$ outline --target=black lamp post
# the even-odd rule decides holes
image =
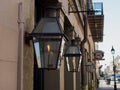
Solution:
[[[115,50],[113,47],[113,45],[111,51],[111,52],[113,56],[113,66],[114,78],[114,90],[117,90],[116,79],[116,67],[114,62],[114,58]]]

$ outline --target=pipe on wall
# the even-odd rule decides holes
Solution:
[[[81,80],[83,88],[85,87],[86,83],[86,74],[85,70],[86,72],[85,65],[85,61],[86,57],[85,50],[84,46],[87,41],[87,33],[88,35],[87,28],[87,17],[85,13],[83,14],[84,26],[84,37],[83,41],[82,41],[80,46],[81,48],[82,56],[81,69],[81,75],[82,79],[81,77],[82,80]]]
[[[22,90],[22,74],[23,76],[22,72],[23,68],[22,70],[23,65],[22,67],[23,63],[23,34],[24,28],[23,15],[23,10],[22,12],[23,8],[23,5],[21,1],[19,1],[18,6],[18,55],[17,68],[17,90]]]

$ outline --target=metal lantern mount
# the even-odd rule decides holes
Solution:
[[[64,55],[66,60],[67,66],[68,71],[73,72],[79,72],[80,71],[81,57],[82,56],[81,53],[80,49],[76,43],[75,39],[73,39],[71,40],[71,44],[66,50],[65,55]]]
[[[58,18],[42,18],[40,22],[39,22],[37,26],[33,31],[32,33],[28,35],[29,37],[27,38],[32,37],[34,45],[35,52],[38,66],[38,68],[41,68],[49,70],[53,70],[58,69],[59,66],[61,61],[64,47],[65,39],[62,29],[62,28],[58,20],[56,19]]]

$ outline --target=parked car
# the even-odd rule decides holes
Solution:
[[[115,77],[117,82],[120,82],[120,74],[116,74]],[[113,82],[114,78],[114,74],[113,73],[110,77],[110,78]]]
[[[119,82],[120,82],[120,74],[117,74],[116,77],[116,81]]]
[[[111,81],[115,80],[114,79],[114,75],[113,73],[110,77]]]

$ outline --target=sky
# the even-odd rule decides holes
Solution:
[[[109,63],[113,61],[113,57],[111,53],[111,50],[112,46],[114,47],[115,51],[114,57],[117,57],[115,56],[120,55],[120,0],[93,0],[93,2],[103,2],[103,6],[104,20],[104,29],[103,29],[104,31],[103,42],[99,43],[101,42],[98,43],[99,47],[99,49],[104,51],[104,56],[105,60],[104,61],[100,61],[100,64],[104,65],[102,66],[104,67],[108,65]]]

